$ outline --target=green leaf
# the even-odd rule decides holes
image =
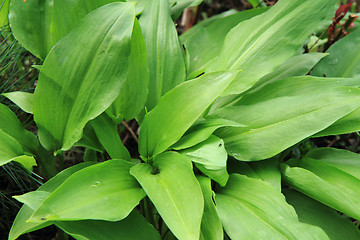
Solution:
[[[0,28],[8,24],[9,5],[10,1],[11,0],[2,0],[0,3]]]
[[[253,178],[260,179],[269,183],[274,187],[281,193],[281,174],[278,159],[274,158],[265,160],[252,162],[229,161],[228,164],[229,173],[238,173]]]
[[[123,160],[110,160],[103,163],[88,167],[77,172],[72,175],[45,200],[28,221],[31,222],[41,222],[54,220],[58,221],[65,220],[79,220],[88,219],[113,221],[117,221],[126,217],[145,195],[135,179],[130,175],[129,171],[133,164]]]
[[[51,48],[52,48],[50,31],[53,8],[53,0],[11,0],[10,3],[9,20],[11,29],[14,36],[21,44],[23,46],[33,54],[40,59],[44,59]]]
[[[360,49],[359,51],[360,43],[359,45],[360,37],[360,31],[356,30],[344,38],[338,41],[329,48],[326,52],[331,54],[325,58],[318,63],[312,71],[311,75],[315,76],[338,77],[345,77],[349,78],[354,77],[360,77],[360,71],[358,67],[360,63]]]
[[[191,162],[188,158],[177,153],[173,152],[166,152],[156,157],[153,162],[153,167],[149,164],[138,164],[131,168],[130,172],[139,182],[166,224],[177,238],[182,239],[199,239],[200,233],[200,228],[204,205],[203,197],[199,183],[194,175]]]
[[[202,220],[201,224],[201,228],[200,239],[203,240],[215,240],[224,239],[222,225],[220,220],[217,214],[215,205],[213,201],[213,192],[211,188],[211,181],[208,177],[198,176],[197,179],[199,181],[202,191],[204,198],[204,211]]]
[[[247,21],[242,22],[232,29],[226,37],[223,48],[218,59],[207,69],[210,71],[226,69],[235,70],[243,70],[223,94],[238,94],[248,89],[263,76],[275,70],[285,61],[297,53],[306,40],[316,28],[329,14],[333,10],[336,0],[321,0],[317,1],[307,0],[296,0],[290,1],[284,0],[280,0],[266,12]]]
[[[101,114],[115,99],[127,74],[131,43],[131,35],[134,21],[135,7],[133,3],[112,3],[97,9],[85,17],[79,25],[75,28],[54,47],[45,60],[40,72],[40,77],[35,91],[34,106],[34,118],[39,130],[39,137],[42,144],[47,150],[67,150],[81,138],[83,129],[87,122]]]
[[[24,151],[29,153],[36,154],[39,148],[39,143],[35,135],[25,129],[17,118],[16,116],[9,108],[2,104],[0,104],[0,130],[14,139],[22,146]]]
[[[51,193],[47,191],[44,191],[38,190],[36,191],[28,192],[28,193],[21,195],[17,196],[13,196],[13,198],[29,207],[34,211],[36,211],[36,210],[42,203]]]
[[[98,0],[94,1],[82,0],[54,0],[53,8],[53,12],[51,26],[51,42],[52,46],[56,44],[59,40],[69,33],[73,28],[77,26],[82,18],[92,11],[100,7],[109,3],[116,2],[120,2],[118,1],[124,2],[124,0]]]
[[[290,58],[286,61],[276,70],[266,75],[259,80],[247,93],[251,93],[256,91],[260,89],[264,86],[270,83],[287,78],[297,76],[304,76],[311,71],[312,68],[322,59],[328,55],[324,53],[308,53],[294,56]]]
[[[17,239],[20,235],[43,228],[52,224],[51,222],[39,223],[31,223],[27,222],[27,221],[35,211],[32,209],[37,209],[43,201],[44,193],[45,192],[51,193],[58,187],[70,176],[77,171],[81,169],[91,165],[93,163],[81,163],[66,169],[59,173],[54,177],[41,186],[39,188],[36,192],[43,192],[39,194],[32,194],[32,199],[30,202],[28,199],[27,204],[32,205],[32,208],[26,205],[23,205],[16,217],[10,230],[9,236],[9,240],[13,240]]]
[[[300,223],[294,210],[291,206],[286,203],[285,198],[280,192],[268,183],[261,180],[251,178],[233,173],[230,178],[226,187],[222,189],[219,193],[216,193],[215,198],[217,211],[225,230],[231,239],[294,239],[317,239],[321,240],[325,239],[329,239],[325,233],[320,228],[306,224]]]
[[[96,134],[99,140],[106,150],[109,155],[112,159],[122,159],[130,161],[131,157],[129,152],[123,144],[118,132],[117,125],[104,113],[95,119],[90,122],[95,131]]]
[[[141,27],[147,50],[147,56],[149,72],[149,91],[146,106],[148,110],[153,109],[159,101],[160,97],[180,83],[186,80],[185,62],[182,49],[179,43],[178,36],[175,26],[172,20],[168,0],[148,0],[144,10],[139,20]]]
[[[215,130],[219,128],[227,126],[236,127],[245,127],[245,126],[236,122],[224,119],[218,118],[220,119],[201,119],[196,122],[184,135],[181,139],[172,146],[171,147],[172,149],[179,150],[191,147],[208,139]]]
[[[83,135],[82,138],[73,146],[79,146],[87,148],[103,153],[103,149],[102,145],[99,140],[96,134],[94,129],[91,125],[91,122],[89,122],[85,127],[83,131]]]
[[[359,161],[360,157],[356,154],[344,150],[324,149],[320,149],[310,153],[300,160],[292,160],[287,162],[288,165],[282,165],[283,177],[289,185],[311,197],[356,219],[360,219],[360,197],[359,193],[360,179],[360,170]],[[324,152],[324,156],[318,155]],[[311,157],[316,157],[316,159]]]
[[[161,98],[157,106],[147,114],[141,126],[139,138],[140,138],[139,149],[141,156],[146,157],[156,156],[178,141],[181,137],[230,83],[239,72],[216,72],[204,75],[198,78],[181,84],[169,92]]]
[[[12,159],[11,161],[14,161],[19,163],[26,169],[30,171],[33,171],[33,167],[38,165],[37,164],[36,161],[33,156],[29,156],[24,155],[20,156],[19,156]]]
[[[22,147],[18,141],[6,133],[4,131],[0,130],[0,166],[5,164],[11,161],[16,157],[23,155],[24,151],[23,151]]]
[[[240,22],[247,20],[266,11],[266,8],[259,8],[255,9],[249,10],[239,12],[219,19],[214,21],[205,27],[203,26],[195,33],[188,37],[185,34],[185,37],[180,37],[184,43],[185,47],[190,59],[188,72],[191,73],[198,71],[204,72],[211,63],[215,61],[220,52],[225,39],[227,33]]]
[[[335,210],[328,207],[300,193],[293,190],[286,189],[284,193],[287,202],[291,204],[295,209],[299,217],[299,220],[302,222],[321,227],[327,234],[331,240],[355,239],[360,239],[360,232],[352,222],[344,216],[340,216]]]
[[[137,20],[135,20],[134,28],[132,36],[131,45],[131,50],[129,62],[129,69],[126,80],[121,87],[119,95],[117,98],[109,108],[107,112],[111,117],[116,118],[129,120],[135,118],[140,112],[144,107],[148,92],[149,74],[146,53],[146,48],[144,40],[142,36],[140,26]]]
[[[13,102],[25,112],[28,113],[32,114],[33,104],[33,94],[31,93],[17,91],[15,92],[10,92],[1,94],[9,99]]]
[[[354,85],[358,84],[358,80],[354,79],[325,79],[309,77],[296,77],[280,80],[266,85],[258,90],[245,95],[237,102],[235,106],[227,107],[218,110],[210,117],[219,118],[225,118],[245,125],[248,127],[225,127],[220,129],[215,132],[216,135],[224,140],[227,152],[238,160],[251,161],[261,160],[272,157],[289,147],[312,135],[326,128],[345,115],[351,112],[358,107],[359,89],[357,88],[341,86],[342,85]]]
[[[217,182],[222,186],[225,186],[229,176],[226,169],[226,163],[228,158],[227,153],[225,149],[223,140],[213,135],[211,135],[207,140],[190,148],[180,151],[180,153],[190,158],[190,160],[194,162],[196,166],[200,170],[206,175],[212,179]]]
[[[196,6],[202,3],[204,1],[202,0],[168,0],[171,6],[172,6],[171,9],[172,18],[175,20],[180,16],[184,9],[187,9],[185,8]]]
[[[116,239],[129,240],[160,240],[160,236],[156,229],[141,216],[138,212],[134,210],[124,219],[120,221],[116,222],[111,222],[95,220],[88,220],[69,222],[62,222],[58,221],[54,224],[72,236],[76,239],[87,240],[112,240]]]

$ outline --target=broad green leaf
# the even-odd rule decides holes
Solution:
[[[33,171],[33,167],[38,165],[37,164],[37,163],[33,156],[21,155],[23,156],[19,156],[12,159],[11,161],[14,161],[19,163],[26,169],[30,171]]]
[[[139,149],[141,156],[146,157],[155,156],[164,151],[180,139],[180,138],[222,92],[236,76],[239,72],[214,72],[186,82],[181,84],[169,92],[161,98],[157,106],[147,114],[141,126],[140,135]]]
[[[355,153],[351,158],[351,154],[342,149],[342,153],[335,150],[330,149],[328,150],[319,150],[324,152],[328,151],[325,156],[318,156],[318,152],[314,154],[320,158],[318,159],[310,158],[312,154],[306,156],[300,160],[292,160],[287,162],[288,165],[282,165],[282,170],[284,178],[289,185],[309,196],[356,219],[360,219],[360,197],[359,192],[360,180],[359,176],[360,170],[359,163],[359,156],[355,156]],[[330,155],[332,151],[336,154],[334,156]],[[345,158],[345,161],[340,161]]]
[[[91,149],[101,153],[103,152],[103,148],[96,134],[94,129],[91,125],[91,122],[89,122],[85,127],[83,131],[83,135],[82,138],[73,146],[79,146]]]
[[[210,178],[205,177],[201,176],[198,176],[197,179],[199,181],[202,191],[204,198],[204,211],[202,220],[201,224],[201,228],[200,239],[203,240],[215,240],[224,239],[222,225],[220,220],[217,214],[215,205],[213,201],[213,192],[211,188],[211,182]]]
[[[99,8],[86,16],[79,25],[75,28],[52,49],[41,68],[39,80],[35,91],[34,102],[34,119],[39,129],[39,137],[42,144],[47,150],[68,150],[81,138],[83,129],[87,122],[101,114],[116,98],[127,73],[131,42],[131,35],[134,23],[135,7],[133,3],[113,3]]]
[[[8,24],[9,5],[10,1],[11,0],[1,0],[0,3],[0,28]]]
[[[214,134],[223,139],[228,153],[239,160],[250,161],[260,160],[272,157],[289,147],[312,135],[326,128],[342,117],[358,108],[358,104],[360,93],[358,88],[340,86],[343,85],[356,85],[359,80],[353,79],[325,79],[309,77],[296,77],[277,81],[267,85],[259,90],[243,96],[234,106],[226,107],[218,110],[210,117],[219,118],[225,118],[245,125],[248,127],[225,127],[216,131]]]
[[[127,216],[145,195],[145,194],[136,181],[137,180],[130,175],[129,171],[133,164],[123,160],[110,160],[103,163],[88,167],[77,172],[72,175],[45,200],[28,221],[31,222],[42,222],[54,220],[81,220],[88,219],[114,221],[121,220]]]
[[[72,236],[76,239],[83,240],[113,240],[117,239],[126,240],[160,240],[160,235],[153,226],[149,223],[134,209],[125,219],[117,222],[111,222],[95,220],[88,220],[69,222],[62,222],[58,221],[54,224]]]
[[[1,94],[6,97],[16,104],[17,106],[21,108],[24,112],[32,114],[33,102],[33,94],[31,93],[16,91],[18,92],[13,92],[5,93]]]
[[[25,129],[17,118],[16,116],[9,108],[2,104],[0,104],[0,130],[4,133],[10,136],[16,140],[23,148],[24,151],[29,153],[36,154],[39,149],[39,143],[35,135]]]
[[[183,43],[188,39],[196,35],[200,31],[204,28],[205,28],[217,20],[227,17],[234,14],[238,13],[239,12],[234,9],[231,9],[227,11],[219,14],[217,14],[209,18],[203,20],[197,23],[189,29],[182,33],[179,38],[182,44]]]
[[[286,240],[293,239],[295,240],[302,239],[306,240],[311,239],[329,239],[323,230],[318,227],[313,226],[299,222],[296,213],[292,207],[286,203],[285,198],[280,192],[268,183],[258,179],[249,178],[238,174],[234,174],[230,176],[227,186],[215,195],[215,199],[217,211],[224,228],[231,239],[282,239]]]
[[[123,144],[118,132],[117,125],[104,113],[95,119],[90,122],[95,131],[96,134],[99,140],[109,155],[113,159],[122,159],[130,161],[131,157],[129,152]]]
[[[284,192],[287,202],[291,204],[295,209],[299,217],[299,220],[302,222],[321,227],[327,234],[331,240],[357,239],[360,239],[360,232],[352,222],[344,216],[340,216],[335,210],[328,207],[296,191],[287,189]]]
[[[324,53],[309,53],[305,54],[297,55],[290,58],[286,61],[276,70],[266,75],[259,80],[247,93],[250,93],[260,89],[261,88],[266,85],[274,82],[280,80],[291,77],[298,76],[304,76],[311,71],[312,68],[322,59],[328,55]]]
[[[280,0],[266,12],[247,21],[242,22],[232,29],[227,35],[222,49],[218,59],[207,69],[210,71],[226,69],[235,70],[243,70],[223,94],[238,94],[248,89],[263,76],[275,70],[285,61],[297,53],[306,40],[316,28],[331,12],[337,0],[321,0],[317,1],[307,0],[296,0],[290,1],[284,0]]]
[[[52,224],[52,223],[48,222],[42,223],[31,223],[27,222],[27,221],[35,211],[31,207],[24,205],[20,210],[17,215],[11,228],[9,235],[9,240],[13,240],[17,239],[20,235],[43,228]],[[81,163],[66,169],[59,173],[44,184],[39,187],[38,191],[51,193],[58,187],[70,176],[77,171],[81,170],[81,169],[91,165],[93,163]],[[37,209],[43,201],[44,193],[33,195],[33,199],[31,202],[33,208]],[[37,206],[33,205],[37,202]]]
[[[24,151],[23,151],[22,147],[18,141],[6,133],[4,131],[0,130],[0,166],[5,164],[11,161],[16,157],[23,155]]]
[[[143,11],[145,7],[147,0],[126,0],[126,2],[136,2],[136,15],[140,15]]]
[[[28,192],[28,193],[21,195],[17,196],[13,196],[13,198],[29,207],[34,211],[36,211],[36,210],[42,203],[51,193],[47,191],[44,191],[38,190],[36,191]]]
[[[317,76],[334,77],[345,77],[349,78],[354,77],[360,77],[360,71],[358,67],[360,63],[360,49],[359,51],[360,43],[359,45],[360,37],[360,31],[356,30],[344,38],[338,41],[329,48],[326,52],[330,54],[330,55],[320,61],[315,67],[311,73],[311,75]]]
[[[141,27],[147,50],[147,56],[149,71],[149,91],[146,106],[148,110],[153,109],[159,101],[160,97],[180,83],[186,80],[185,62],[182,49],[179,43],[178,36],[175,26],[171,18],[171,14],[168,0],[148,0],[144,10],[139,20]]]
[[[184,9],[188,8],[189,7],[196,6],[202,3],[204,1],[202,0],[168,0],[171,6],[171,10],[172,18],[175,20],[180,16]]]
[[[53,9],[54,9],[52,17],[51,28],[51,42],[52,46],[56,44],[59,40],[69,33],[73,28],[77,26],[82,18],[92,11],[100,7],[109,3],[116,2],[124,2],[124,0],[90,0],[92,1],[86,0],[53,0]]]
[[[155,157],[152,165],[148,164],[138,164],[131,168],[130,172],[139,182],[166,224],[177,238],[182,239],[199,239],[200,235],[200,228],[204,205],[204,200],[199,183],[194,175],[191,162],[188,158],[178,153],[172,152],[167,152]]]
[[[227,153],[225,149],[223,140],[213,135],[211,135],[208,139],[203,142],[196,145],[190,148],[180,151],[180,153],[188,157],[192,161],[194,162],[197,168],[210,178],[217,182],[222,186],[225,186],[229,176],[226,169],[226,163],[228,158]]]
[[[337,135],[355,132],[360,131],[360,108],[358,108],[353,111],[337,121],[327,128],[320,132],[314,135],[313,137],[319,137],[333,135]]]
[[[135,118],[140,112],[144,107],[148,92],[148,88],[149,76],[147,60],[146,53],[146,48],[144,40],[141,34],[140,26],[137,20],[135,20],[134,28],[132,36],[131,45],[131,50],[129,62],[129,68],[126,80],[121,87],[119,95],[117,98],[109,108],[107,113],[114,118],[118,118],[121,120],[125,119],[128,120]]]
[[[14,36],[24,47],[37,57],[44,60],[52,46],[51,41],[51,37],[50,33],[51,23],[53,8],[53,0],[11,0],[10,3],[9,20],[11,29]]]
[[[177,150],[188,148],[196,145],[197,144],[202,142],[209,138],[214,131],[219,128],[227,126],[236,127],[245,127],[245,126],[236,122],[224,119],[218,118],[220,119],[201,119],[196,122],[184,135],[179,141],[174,144],[171,148]]]
[[[334,166],[344,171],[349,173],[354,176],[360,179],[360,155],[349,151],[339,149],[331,148],[319,148],[311,151],[307,154],[306,155],[307,158],[317,159],[325,162],[330,165]]]
[[[281,193],[281,174],[278,160],[275,158],[265,160],[252,162],[241,162],[233,160],[228,161],[229,168],[229,174],[234,173],[238,173],[253,178],[260,179],[269,183],[274,187]]]
[[[190,37],[183,41],[185,47],[190,59],[188,72],[190,74],[194,72],[200,71],[204,72],[211,63],[215,61],[220,52],[225,39],[227,33],[234,27],[241,22],[249,19],[266,11],[266,8],[258,8],[256,9],[248,10],[239,12],[214,21],[207,26],[203,27]]]

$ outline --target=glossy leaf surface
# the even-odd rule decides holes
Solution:
[[[199,183],[194,175],[191,162],[188,158],[174,152],[166,152],[154,158],[153,165],[145,164],[138,164],[131,168],[131,173],[139,182],[166,224],[177,238],[182,239],[199,239],[200,233],[200,227],[204,206],[204,200]]]
[[[204,177],[199,175],[197,178],[200,184],[204,198],[204,212],[201,224],[201,228],[200,239],[203,240],[216,240],[224,238],[222,225],[217,213],[215,205],[213,201],[213,192],[211,188],[211,182],[210,178]]]
[[[248,127],[238,128],[226,127],[216,131],[215,134],[224,140],[226,148],[229,154],[240,160],[250,161],[266,159],[274,156],[287,148],[308,137],[326,128],[339,119],[352,111],[358,107],[358,101],[360,93],[358,88],[346,87],[340,85],[357,85],[359,80],[353,79],[326,79],[306,77],[297,77],[295,78],[288,78],[271,83],[248,95],[244,95],[236,105],[220,109],[212,115],[216,118],[225,118],[245,125]]]
[[[287,165],[282,165],[283,175],[287,183],[296,189],[315,199],[356,219],[360,219],[359,196],[360,171],[359,162],[359,157],[357,154],[351,153],[345,150],[322,149],[311,153],[300,160],[292,160],[287,163]],[[311,158],[313,154],[318,157],[317,159]],[[324,152],[324,156],[317,155],[322,152]]]
[[[351,221],[344,216],[340,216],[335,210],[328,207],[296,191],[292,190],[285,190],[284,195],[285,193],[286,201],[294,207],[299,217],[299,220],[302,222],[321,227],[327,234],[329,238],[334,240],[353,239],[360,239],[360,232]]]
[[[113,159],[122,159],[130,161],[131,159],[129,152],[123,144],[118,132],[117,125],[104,113],[95,119],[90,122],[95,131],[97,137],[109,155]]]
[[[24,47],[37,57],[41,59],[44,59],[51,48],[52,47],[51,40],[50,30],[51,26],[51,21],[53,9],[53,0],[30,0],[26,1],[20,0],[11,0],[10,3],[9,20],[11,29],[14,36]]]
[[[144,219],[138,212],[134,210],[124,219],[120,221],[116,222],[111,222],[95,220],[88,220],[69,222],[55,222],[55,225],[63,230],[72,236],[76,239],[83,240],[115,240],[113,239],[132,240],[136,239],[139,240],[160,240],[160,236],[153,226]]]
[[[33,104],[33,94],[31,93],[16,91],[18,92],[13,92],[3,93],[2,95],[8,98],[9,99],[22,109],[24,112],[32,114]]]
[[[329,14],[332,10],[337,0],[322,0],[318,1],[306,0],[296,0],[292,1],[280,0],[266,12],[247,21],[242,22],[232,29],[226,37],[223,48],[219,57],[210,67],[209,71],[225,69],[236,70],[243,70],[223,94],[238,94],[248,89],[263,76],[273,71],[289,58],[298,52],[305,41],[316,28]]]
[[[186,41],[183,42],[188,53],[190,58],[189,67],[188,71],[190,74],[196,71],[200,71],[204,72],[207,67],[218,57],[225,39],[227,33],[234,27],[241,22],[249,19],[266,11],[266,8],[259,8],[252,10],[248,10],[239,12],[214,21],[207,26],[201,28],[194,34],[190,37],[186,38]]]
[[[180,153],[190,158],[200,170],[206,175],[212,179],[217,182],[222,186],[225,186],[229,176],[226,169],[226,163],[228,158],[227,153],[225,149],[223,140],[213,135],[211,135],[207,140],[190,148],[180,151]]]
[[[91,166],[77,172],[71,176],[44,201],[31,217],[30,222],[41,222],[55,220],[72,220],[95,219],[113,221],[117,221],[126,217],[145,195],[135,179],[130,175],[129,171],[133,164],[123,160],[109,160],[109,161]]]
[[[146,106],[149,111],[155,107],[161,96],[186,79],[185,62],[183,55],[182,49],[179,43],[178,36],[175,26],[171,18],[171,12],[168,0],[148,0],[139,20],[141,27],[147,50],[147,56],[149,72],[149,91]]]
[[[39,204],[36,206],[33,204],[32,208],[26,205],[23,205],[16,217],[11,228],[9,235],[9,240],[13,240],[17,239],[21,235],[51,225],[51,222],[39,223],[31,223],[26,221],[32,216],[33,212],[34,214],[34,209],[38,208],[44,199],[41,197],[46,195],[43,192],[37,195],[33,195],[33,199],[37,196],[39,197],[31,202],[34,204],[35,203]],[[74,173],[86,167],[91,165],[91,163],[81,163],[83,164],[78,164],[67,169],[61,172],[47,182],[41,186],[39,188],[37,191],[47,192],[50,193],[54,191],[58,187],[70,176]]]
[[[180,140],[171,147],[172,149],[179,150],[191,147],[208,139],[215,130],[225,126],[238,127],[245,127],[245,126],[236,122],[224,119],[218,118],[220,119],[201,119],[196,122],[184,135]]]
[[[313,70],[311,74],[315,76],[338,77],[360,77],[360,71],[358,67],[360,63],[360,43],[360,31],[356,30],[344,38],[338,41],[329,48],[326,52],[331,54],[319,62]]]
[[[25,129],[17,118],[16,116],[9,108],[2,104],[0,104],[0,130],[2,134],[3,137],[5,133],[8,137],[13,139],[8,141],[13,141],[13,140],[18,142],[25,152],[33,153],[34,154],[38,151],[39,145],[38,141],[35,135]]]
[[[180,138],[222,92],[230,83],[239,72],[216,72],[204,75],[193,80],[185,82],[169,92],[161,98],[159,104],[151,111],[147,114],[141,126],[140,133],[139,152],[144,157],[148,157],[155,156],[164,151],[180,139]]]
[[[52,17],[51,26],[51,42],[52,46],[56,44],[59,40],[69,33],[73,28],[77,26],[82,18],[92,11],[100,7],[109,3],[116,2],[124,2],[124,0],[95,0],[90,1],[86,0],[53,0],[53,9],[54,9]]]
[[[242,175],[234,174],[230,176],[228,185],[215,195],[216,206],[218,213],[225,230],[231,239],[282,239],[287,240],[292,239],[296,240],[301,239],[329,239],[323,230],[317,227],[299,222],[296,213],[292,207],[286,203],[284,196],[269,184],[261,180],[249,178]]]
[[[136,117],[144,107],[148,92],[149,75],[146,52],[146,48],[144,40],[142,36],[140,26],[137,20],[135,20],[134,28],[132,36],[131,45],[131,50],[129,62],[129,69],[127,74],[127,78],[121,87],[119,95],[117,98],[109,108],[107,112],[111,116],[120,120],[127,119],[125,120],[130,120]]]
[[[278,161],[275,157],[270,159],[263,160],[261,161],[249,162],[229,161],[229,173],[238,173],[253,178],[260,179],[271,184],[274,187],[281,193],[281,174]]]
[[[134,22],[135,8],[134,3],[112,3],[97,9],[85,17],[81,23],[55,46],[46,58],[40,72],[40,77],[35,91],[34,102],[34,118],[39,130],[39,139],[47,150],[67,150],[81,138],[83,129],[86,123],[100,114],[115,100],[128,71],[128,58],[130,54],[131,36]]]

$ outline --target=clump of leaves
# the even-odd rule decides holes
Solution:
[[[303,45],[320,24],[331,15],[337,0],[280,0],[273,6],[219,15],[202,22],[179,37],[173,22],[186,7],[196,5],[202,1],[184,1],[152,0],[135,2],[91,1],[67,1],[11,0],[9,22],[16,39],[43,62],[34,94],[8,93],[8,97],[33,116],[39,130],[37,136],[25,130],[8,107],[0,105],[0,164],[12,161],[23,163],[36,162],[50,180],[36,190],[14,198],[24,204],[16,217],[8,238],[15,239],[22,234],[53,225],[78,239],[223,239],[225,235],[233,239],[359,239],[360,233],[350,220],[339,216],[339,211],[354,219],[360,219],[359,202],[359,154],[333,148],[305,149],[296,159],[283,158],[300,142],[309,138],[359,131],[360,81],[357,75],[358,48],[344,50],[351,38],[357,36],[355,32],[334,44],[326,53],[301,54]],[[135,119],[140,126],[138,147],[140,159],[133,159],[117,133],[121,121]],[[75,145],[86,147],[84,162],[57,173],[55,154],[61,169],[61,156]],[[111,159],[98,164],[95,152],[108,154]],[[335,59],[337,64],[332,65],[325,63]],[[313,76],[305,76],[314,67]]]

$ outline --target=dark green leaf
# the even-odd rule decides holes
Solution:
[[[284,193],[287,202],[291,204],[295,209],[299,217],[299,220],[302,222],[321,227],[327,234],[331,240],[357,239],[360,239],[360,232],[352,222],[344,216],[340,216],[335,210],[328,207],[296,191],[287,189]]]
[[[285,61],[297,53],[305,41],[316,28],[329,14],[333,10],[336,0],[321,0],[317,1],[307,0],[296,0],[290,1],[284,0],[280,0],[266,12],[247,21],[242,22],[232,29],[226,37],[223,48],[217,60],[209,67],[208,71],[227,69],[234,70],[243,70],[239,75],[223,94],[238,94],[248,89],[263,76],[275,70]]]
[[[131,168],[131,173],[139,182],[166,224],[177,238],[182,239],[199,239],[200,235],[200,228],[204,205],[204,200],[199,183],[194,175],[191,162],[188,158],[178,153],[172,152],[167,152],[155,157],[152,167],[150,164],[138,164]]]
[[[116,98],[128,71],[128,59],[130,54],[131,36],[134,21],[135,7],[133,3],[112,3],[97,9],[85,17],[82,22],[57,44],[48,55],[40,71],[40,77],[35,91],[34,106],[34,118],[39,130],[39,137],[42,144],[49,150],[67,150],[81,138],[83,129],[87,122],[101,114]]]
[[[149,68],[149,91],[146,105],[148,110],[150,110],[155,107],[161,96],[186,79],[185,62],[183,55],[182,49],[179,43],[178,36],[175,26],[171,18],[171,14],[168,0],[148,0],[144,10],[139,19],[147,50],[147,56]]]
[[[133,209],[145,195],[135,179],[130,175],[129,171],[133,164],[123,160],[110,160],[103,163],[88,167],[77,172],[72,175],[45,200],[28,221],[31,222],[42,222],[56,220],[81,220],[88,219],[113,221],[117,221],[125,218]]]
[[[213,135],[211,135],[207,140],[190,148],[180,151],[180,153],[190,158],[201,171],[206,175],[212,179],[217,182],[222,186],[225,186],[229,176],[226,169],[226,163],[228,158],[227,153],[225,149],[223,140]]]
[[[232,174],[226,187],[221,190],[215,197],[217,210],[222,223],[227,233],[231,239],[282,239],[287,240],[291,239],[295,240],[302,239],[307,240],[312,239],[316,239],[320,240],[329,239],[323,230],[317,227],[305,224],[299,222],[296,213],[292,207],[286,203],[285,198],[280,192],[268,183],[258,179],[249,178],[238,174]]]
[[[204,75],[194,80],[185,82],[169,92],[161,98],[158,105],[146,115],[145,119],[141,126],[139,148],[140,154],[144,157],[148,157],[155,156],[164,151],[173,144],[178,141],[181,137],[190,127],[222,92],[236,76],[239,72],[217,72]]]

